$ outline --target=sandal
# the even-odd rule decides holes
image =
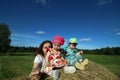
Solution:
[[[88,59],[84,59],[82,63],[80,63],[84,66],[88,64]]]
[[[76,62],[75,65],[76,68],[82,70],[84,70],[86,65],[88,64],[88,59],[84,59],[84,61],[82,62]]]
[[[82,66],[80,62],[76,62],[75,65],[76,68],[82,70],[86,69],[85,68],[83,65]]]

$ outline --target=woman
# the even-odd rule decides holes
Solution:
[[[33,66],[32,71],[29,76],[30,78],[30,80],[39,80],[41,76],[42,72],[41,71],[42,66],[45,65],[45,58],[48,51],[48,48],[52,48],[52,42],[48,40],[44,40],[46,41],[43,41],[36,52],[36,57],[35,57]],[[56,77],[60,73],[58,71],[54,71],[52,75],[49,76],[52,76],[54,79],[54,75]],[[49,74],[48,73],[48,75],[49,75]]]

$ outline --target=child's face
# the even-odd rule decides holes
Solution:
[[[70,49],[72,49],[76,48],[77,44],[75,43],[70,43],[69,46]]]
[[[55,43],[54,42],[53,47],[55,50],[59,50],[61,46],[62,45],[58,44]]]

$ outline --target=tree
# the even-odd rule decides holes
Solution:
[[[11,31],[9,30],[8,25],[4,24],[5,23],[0,23],[0,51],[3,52],[4,52],[9,48],[11,40],[10,37]]]

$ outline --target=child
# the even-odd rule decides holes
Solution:
[[[88,59],[83,59],[85,58],[80,55],[83,54],[83,51],[80,51],[76,48],[77,44],[77,39],[75,38],[70,38],[69,41],[68,47],[67,47],[63,49],[67,52],[65,60],[66,59],[67,60],[69,65],[72,66],[74,66],[78,69],[83,70],[86,68],[84,66],[88,64]]]
[[[47,65],[53,66],[56,67],[61,67],[67,64],[66,63],[66,62],[64,58],[60,55],[61,53],[60,47],[64,44],[64,38],[63,38],[59,36],[55,36],[52,41],[53,47],[54,48],[49,49],[46,57],[46,61]]]

